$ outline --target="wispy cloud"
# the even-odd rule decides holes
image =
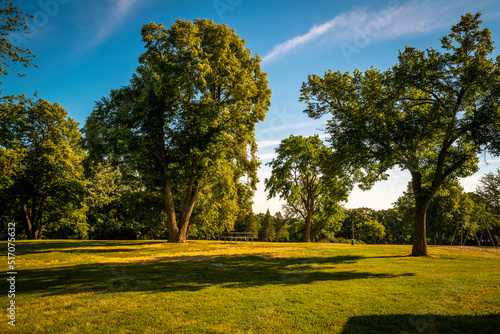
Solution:
[[[97,15],[97,21],[95,24],[95,28],[94,37],[89,40],[84,49],[90,49],[99,45],[105,41],[114,31],[122,25],[133,10],[142,1],[138,0],[108,0],[108,5],[103,7],[101,15]]]
[[[361,48],[377,41],[390,39],[410,34],[429,32],[441,27],[456,23],[457,15],[460,11],[455,4],[443,1],[416,0],[405,3],[397,1],[389,2],[386,8],[376,11],[372,11],[367,7],[360,8],[338,15],[331,20],[318,26],[313,26],[306,34],[295,37],[275,46],[268,54],[263,57],[263,63],[267,63],[284,56],[297,49],[320,39],[326,39],[342,48],[342,43],[351,50]]]
[[[257,143],[259,148],[270,147],[278,146],[281,142],[281,140],[265,140]]]
[[[259,155],[258,155],[261,161],[266,161],[271,160],[277,157],[278,156],[277,153],[273,152],[268,152],[270,153],[266,153]]]
[[[274,133],[285,130],[296,128],[304,128],[311,127],[315,125],[318,125],[320,123],[317,121],[310,121],[312,122],[299,123],[295,123],[280,125],[274,126],[270,128],[264,129],[259,132],[259,134]]]

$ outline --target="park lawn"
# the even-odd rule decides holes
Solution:
[[[91,241],[44,240],[40,241],[17,241],[16,246],[16,327],[9,326],[5,316],[0,328],[0,332],[19,333],[371,333],[498,333],[500,326],[500,253],[430,247],[430,257],[420,258],[409,257],[412,246],[331,244],[323,243],[248,243],[228,244],[212,241],[190,241],[186,244],[170,244],[164,241]],[[5,315],[9,300],[5,289],[1,299]],[[1,247],[8,248],[3,241]]]

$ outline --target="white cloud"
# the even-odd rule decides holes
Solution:
[[[258,155],[259,159],[260,157],[261,161],[264,161],[271,160],[277,157],[277,153],[273,152],[268,152],[270,153],[266,153]]]
[[[281,142],[281,140],[265,140],[263,141],[257,142],[259,148],[270,147],[278,146]]]
[[[273,133],[285,130],[296,128],[306,128],[314,126],[322,125],[324,124],[317,122],[319,121],[310,121],[312,122],[298,123],[294,123],[275,126],[261,130],[257,133],[257,135],[267,133]]]
[[[267,63],[283,56],[307,44],[317,41],[320,37],[325,38],[330,42],[335,42],[338,46],[354,50],[362,48],[377,41],[390,39],[405,35],[429,32],[437,28],[452,25],[457,18],[455,14],[461,10],[456,8],[456,4],[443,1],[416,0],[402,5],[399,1],[390,1],[386,8],[376,11],[371,11],[366,7],[340,14],[331,20],[318,26],[313,26],[306,34],[295,37],[274,47],[272,51],[263,57],[263,63]]]
[[[139,2],[139,0],[114,0],[113,2],[115,3],[116,13],[120,16],[126,16],[131,9],[132,9],[135,4]]]
[[[109,6],[105,9],[103,14],[99,16],[98,22],[96,22],[96,28],[94,38],[91,38],[85,48],[86,49],[90,49],[99,45],[103,42],[120,26],[124,23],[126,19],[132,11],[141,1],[137,0],[110,0]]]

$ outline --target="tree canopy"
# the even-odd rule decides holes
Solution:
[[[97,103],[85,126],[86,142],[92,160],[100,161],[104,158],[115,160],[132,173],[138,173],[147,186],[162,189],[167,217],[169,242],[186,242],[191,217],[197,200],[203,190],[215,185],[211,177],[216,169],[223,165],[227,173],[226,180],[235,188],[255,189],[256,173],[259,163],[256,156],[255,123],[263,121],[270,104],[270,94],[266,74],[260,70],[260,57],[251,55],[251,51],[244,46],[245,42],[231,28],[203,19],[197,19],[192,22],[179,19],[167,29],[161,24],[151,23],[143,26],[141,33],[147,51],[139,58],[140,64],[129,85],[115,91]]]
[[[337,218],[338,202],[346,198],[346,190],[334,177],[327,180],[323,175],[321,168],[322,159],[328,155],[328,149],[317,135],[306,137],[293,135],[288,138],[284,139],[276,149],[277,157],[267,164],[273,169],[270,178],[265,180],[266,189],[269,193],[268,198],[278,196],[286,201],[289,208],[297,215],[304,219],[306,226],[305,242],[311,242],[311,237],[313,218],[315,218],[317,225],[322,226],[327,225]],[[315,229],[317,234],[321,229]]]
[[[8,209],[3,213],[12,212],[10,219],[14,217],[22,217],[28,237],[32,239],[41,239],[44,227],[56,222],[60,225],[51,229],[66,228],[75,223],[81,225],[79,235],[84,237],[86,233],[83,201],[85,182],[82,162],[86,154],[79,145],[82,138],[78,130],[78,123],[71,119],[60,105],[41,100],[35,102],[22,98],[16,103],[4,100],[0,105],[0,118],[2,122],[2,131],[7,130],[1,135],[0,154],[1,181],[0,185],[2,205]]]
[[[488,152],[494,155],[500,155],[500,111],[499,107],[500,89],[500,56],[495,59],[489,58],[494,49],[488,28],[480,29],[481,13],[463,15],[459,23],[453,26],[450,34],[441,38],[442,52],[429,48],[425,52],[408,46],[399,55],[399,62],[390,69],[383,72],[373,68],[363,72],[356,70],[353,74],[327,71],[324,76],[310,75],[307,82],[303,84],[300,99],[309,105],[305,111],[310,117],[317,118],[329,113],[333,116],[326,126],[334,153],[331,164],[340,164],[354,175],[364,189],[369,188],[378,180],[387,179],[387,171],[398,167],[411,172],[415,203],[415,215],[412,254],[416,256],[427,255],[426,236],[426,210],[432,198],[446,179],[469,176],[478,170],[478,154]]]

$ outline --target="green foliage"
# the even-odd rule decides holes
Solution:
[[[118,167],[109,163],[94,165],[87,187],[87,193],[86,202],[89,208],[87,215],[87,220],[89,227],[89,238],[94,239],[153,239],[166,237],[166,219],[163,209],[163,204],[160,196],[156,193],[146,190],[142,184],[140,178],[130,179],[123,178]]]
[[[207,176],[204,186],[199,195],[197,205],[194,209],[191,219],[190,236],[200,238],[211,239],[219,235],[225,231],[231,231],[238,216],[246,211],[245,205],[241,201],[249,200],[252,193],[249,187],[239,182],[238,178],[239,176],[238,167],[231,162],[224,160],[217,160],[215,166]]]
[[[261,222],[258,216],[256,215],[252,212],[249,213],[240,217],[239,218],[236,222],[235,227],[234,226],[235,231],[244,232],[249,232],[258,233],[261,228]]]
[[[268,242],[276,240],[276,236],[275,219],[270,213],[269,209],[267,209],[266,213],[263,218],[262,216],[261,223],[261,228],[259,232],[259,240]]]
[[[414,210],[408,212],[408,216],[405,217],[405,212],[395,203],[394,207],[386,210],[379,210],[375,212],[375,219],[379,222],[384,226],[386,235],[383,242],[391,244],[406,244],[411,241],[412,228],[413,218],[413,214]]]
[[[429,205],[427,212],[427,231],[426,236],[434,244],[444,244],[450,242],[455,230],[457,222],[464,216],[474,216],[487,214],[484,207],[484,204],[478,196],[472,193],[464,193],[462,186],[455,180],[449,180],[443,184],[441,188],[433,198]],[[414,208],[414,196],[410,183],[407,190],[404,193],[397,201],[394,208],[397,212],[401,219],[401,223],[406,227],[409,232],[409,223],[413,220]],[[389,229],[388,233],[391,233]]]
[[[344,213],[343,218],[341,221],[341,229],[335,234],[339,237],[343,237],[346,239],[367,239],[365,238],[371,239],[375,238],[375,235],[370,235],[368,227],[361,238],[359,234],[358,228],[370,221],[375,221],[375,211],[369,208],[358,208],[356,209],[346,209]]]
[[[9,36],[14,33],[24,33],[29,34],[26,18],[34,18],[34,16],[23,13],[18,7],[13,4],[11,0],[1,0],[2,4],[0,11],[0,75],[8,75],[9,69],[20,76],[26,76],[16,71],[14,66],[18,64],[25,67],[32,66],[38,67],[32,64],[32,58],[35,57],[29,49],[23,49],[13,44],[9,40]]]
[[[488,173],[484,176],[480,178],[480,185],[477,187],[476,192],[480,197],[487,205],[488,209],[491,214],[500,214],[500,169],[497,169],[496,174],[493,172]]]
[[[210,188],[227,185],[229,194],[242,187],[247,188],[246,192],[254,190],[257,181],[256,174],[259,163],[256,155],[255,124],[263,120],[270,105],[270,91],[267,86],[266,74],[261,71],[259,56],[251,57],[251,51],[244,47],[244,41],[233,31],[226,26],[202,19],[193,22],[178,20],[167,29],[161,24],[151,23],[142,27],[141,33],[147,50],[139,59],[140,65],[132,78],[129,86],[111,92],[110,96],[97,103],[85,126],[86,141],[92,160],[101,161],[106,157],[118,160],[134,173],[138,172],[144,182],[149,188],[162,189],[168,223],[169,241],[185,242],[192,214],[198,197],[210,200]],[[231,173],[220,182],[214,180],[213,175],[219,166]],[[215,213],[218,207],[205,205],[203,214],[213,218],[224,213]],[[211,227],[202,232],[210,234],[224,229],[219,227]],[[194,219],[201,223],[208,220],[199,215]],[[232,204],[223,209],[233,213],[235,209]],[[230,220],[221,223],[225,227],[230,226]],[[245,176],[249,182],[243,183],[239,180]],[[216,191],[216,196],[223,196],[223,191]]]
[[[0,104],[0,190],[11,187],[15,181],[16,172],[22,167],[21,163],[27,153],[27,148],[22,145],[21,141],[29,127],[27,116],[28,110],[32,105],[32,101],[23,97],[16,99],[4,99]]]
[[[80,146],[81,137],[77,123],[71,119],[60,105],[41,100],[33,102],[22,97],[17,103],[5,99],[0,106],[2,125],[0,149],[1,182],[0,195],[10,214],[10,219],[23,223],[29,238],[40,239],[45,228],[47,236],[71,235],[75,237],[85,237],[87,232],[84,212],[86,208],[83,204],[85,180],[83,173],[82,161],[86,154]],[[62,233],[62,229],[68,232]]]
[[[338,164],[351,173],[364,189],[370,188],[376,181],[387,179],[389,169],[397,167],[411,171],[416,203],[414,246],[414,255],[427,255],[425,240],[425,211],[431,199],[446,179],[469,176],[478,170],[478,153],[489,152],[494,155],[500,154],[500,110],[498,106],[500,95],[500,56],[495,60],[488,58],[493,50],[489,29],[480,30],[480,13],[464,15],[459,23],[452,27],[452,32],[441,40],[444,53],[430,48],[426,52],[409,47],[399,54],[399,62],[393,68],[383,72],[372,68],[363,73],[356,69],[353,74],[327,71],[323,77],[311,74],[302,87],[300,100],[309,104],[305,111],[310,117],[318,118],[327,113],[333,115],[327,126],[333,151],[331,165]]]
[[[312,137],[292,136],[284,139],[275,151],[279,155],[268,164],[273,169],[270,178],[265,180],[266,189],[269,193],[268,198],[277,196],[286,201],[289,209],[304,220],[306,225],[305,239],[307,243],[324,228],[332,229],[337,221],[339,208],[338,202],[345,199],[346,190],[335,176],[325,179],[321,169],[322,160],[328,153],[328,149],[316,134]],[[313,220],[316,225],[312,226]]]
[[[288,241],[289,239],[289,235],[287,227],[287,220],[283,217],[282,213],[278,211],[279,212],[276,212],[273,218],[274,218],[274,226],[276,237],[276,241]]]
[[[384,225],[373,219],[370,219],[357,224],[355,228],[357,233],[357,238],[358,238],[366,243],[381,243],[386,235],[385,229]]]
[[[432,238],[434,244],[443,244],[443,237],[446,233],[449,238],[452,234],[460,215],[460,205],[464,203],[464,198],[463,189],[457,180],[450,180],[445,182],[441,188],[433,198],[429,205],[427,212],[427,235]]]

